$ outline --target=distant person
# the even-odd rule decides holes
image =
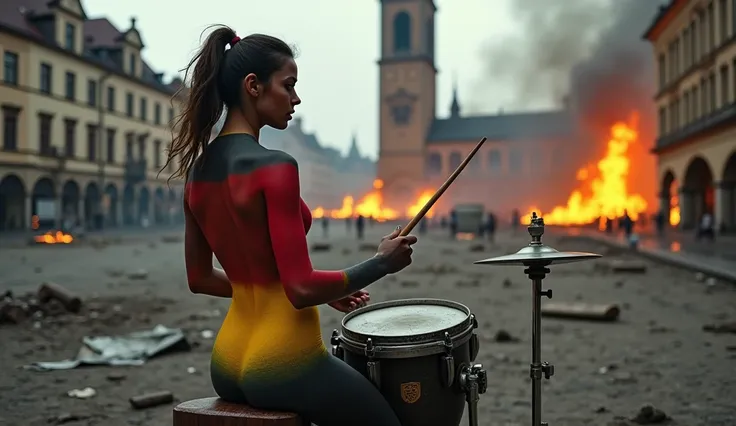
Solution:
[[[388,402],[370,380],[333,355],[324,345],[317,306],[326,304],[343,313],[366,304],[368,295],[362,289],[387,275],[398,272],[410,264],[414,236],[401,237],[399,228],[380,241],[376,254],[361,263],[342,270],[314,270],[305,231],[312,225],[310,210],[300,195],[298,161],[282,150],[270,150],[258,142],[263,126],[284,130],[301,102],[295,88],[299,74],[291,46],[277,38],[256,33],[241,40],[231,28],[220,26],[212,30],[185,73],[187,95],[164,169],[173,163],[178,168],[172,177],[187,179],[183,204],[186,220],[184,249],[187,281],[191,292],[228,299],[229,309],[214,341],[210,370],[213,388],[220,399],[261,409],[293,412],[319,425],[397,426],[401,424]],[[210,130],[225,109],[227,115],[221,132],[209,143]],[[221,262],[223,269],[214,268],[213,256]]]
[[[655,221],[657,233],[660,237],[664,235],[665,227],[665,213],[663,210],[659,210],[656,214],[655,217]]]
[[[704,237],[713,242],[715,238],[715,234],[712,214],[706,211],[702,216],[696,232],[696,239],[699,240]]]
[[[512,211],[511,222],[512,231],[515,235],[520,225],[520,213],[518,209],[514,209],[515,210]]]
[[[631,218],[625,209],[620,221],[620,226],[624,233],[626,240],[629,241],[633,232],[634,222]]]
[[[488,239],[492,244],[495,240],[496,224],[496,218],[494,214],[492,213],[488,213],[487,218],[486,226],[486,230],[488,235]]]
[[[329,230],[329,219],[327,216],[323,216],[321,225],[322,223],[323,236],[324,238],[328,238]]]
[[[450,232],[450,236],[453,240],[456,236],[458,228],[458,221],[457,214],[455,210],[452,210],[450,213],[449,228]]]
[[[360,215],[358,215],[356,219],[356,223],[357,239],[362,241],[364,237],[365,223],[366,220],[364,216]]]

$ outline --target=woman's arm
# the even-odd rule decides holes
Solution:
[[[237,192],[239,187],[256,185],[263,188],[265,199],[270,237],[277,267],[286,295],[296,309],[332,302],[350,295],[387,275],[388,269],[385,261],[381,256],[376,256],[350,268],[340,271],[326,271],[314,270],[310,259],[305,231],[301,214],[300,193],[298,171],[295,161],[289,157],[281,161],[264,166],[246,175],[230,175],[231,191]]]
[[[213,252],[203,233],[190,209],[185,195],[184,205],[185,221],[185,259],[188,283],[190,290],[194,293],[228,298],[232,297],[232,287],[224,271],[213,267]]]

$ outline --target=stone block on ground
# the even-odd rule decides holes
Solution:
[[[594,304],[578,302],[551,302],[542,304],[542,316],[561,318],[612,322],[618,320],[620,312],[620,308],[615,304]]]

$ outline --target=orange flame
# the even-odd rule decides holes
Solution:
[[[48,244],[68,244],[74,241],[74,239],[72,235],[60,231],[50,232],[40,235],[34,237],[34,240],[39,243]]]
[[[372,218],[380,222],[388,220],[398,219],[404,217],[412,217],[421,210],[424,205],[432,196],[434,192],[430,190],[426,190],[422,191],[417,200],[409,205],[406,209],[405,215],[401,215],[398,210],[384,206],[383,191],[384,183],[380,178],[373,181],[373,189],[366,194],[356,203],[352,195],[347,195],[343,198],[341,208],[329,210],[319,206],[312,210],[312,214],[314,218],[318,218],[329,217],[335,219],[342,219],[360,216]],[[430,209],[426,216],[430,218],[434,215],[433,209]]]
[[[669,222],[671,226],[676,226],[680,224],[681,218],[680,213],[679,198],[677,190],[678,185],[674,180],[670,186],[670,205]]]
[[[647,202],[640,194],[629,194],[626,181],[629,171],[630,161],[626,154],[630,144],[636,143],[638,138],[637,124],[638,118],[635,114],[630,124],[619,122],[615,123],[610,129],[606,155],[597,163],[597,167],[589,166],[578,171],[576,177],[583,185],[589,182],[589,197],[584,196],[582,189],[575,190],[569,197],[566,205],[553,208],[551,212],[541,215],[544,219],[546,224],[557,225],[585,225],[594,223],[598,220],[600,228],[605,226],[605,218],[614,219],[621,217],[625,212],[635,221],[641,213],[646,212]],[[541,213],[538,208],[529,208],[529,213],[520,219],[523,224],[530,224],[531,212]],[[589,181],[591,175],[597,176]]]

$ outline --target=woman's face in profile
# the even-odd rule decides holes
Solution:
[[[294,59],[290,58],[285,61],[283,66],[272,74],[268,84],[265,86],[263,94],[256,99],[256,110],[263,125],[267,125],[277,129],[285,129],[292,118],[295,111],[295,107],[301,103],[301,99],[297,95],[295,87],[297,80],[298,69]]]

